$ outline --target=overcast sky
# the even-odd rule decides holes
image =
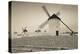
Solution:
[[[28,31],[31,32],[35,31],[39,25],[48,19],[48,17],[45,12],[42,8],[43,5],[46,6],[47,9],[50,15],[52,15],[52,14],[57,12],[60,11],[60,15],[59,16],[63,21],[65,23],[74,31],[77,31],[78,27],[77,29],[78,25],[78,15],[77,17],[78,13],[78,9],[77,5],[70,5],[56,4],[45,4],[35,3],[21,2],[13,2],[12,5],[12,32],[22,32],[22,27],[28,26],[27,27]],[[60,25],[61,31],[70,31],[61,23]],[[47,29],[47,26],[46,27]]]

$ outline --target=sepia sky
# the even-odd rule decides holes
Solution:
[[[25,28],[23,27],[27,26],[28,31],[31,32],[35,31],[39,26],[41,24],[48,19],[48,17],[46,13],[45,12],[42,7],[43,5],[46,6],[47,9],[50,15],[54,14],[52,13],[58,13],[56,12],[60,11],[60,15],[59,16],[65,24],[66,24],[74,31],[78,31],[78,9],[77,5],[70,5],[56,4],[44,4],[36,3],[22,2],[12,2],[12,25],[11,23],[12,27],[12,32],[22,32],[22,27]],[[61,23],[60,25],[61,31],[70,31]],[[48,27],[46,26],[45,26],[46,28]]]

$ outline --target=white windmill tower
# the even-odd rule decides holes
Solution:
[[[49,31],[51,33],[55,35],[57,34],[57,36],[60,28],[60,18],[55,14],[54,14],[49,18],[48,19]]]
[[[42,6],[42,7],[48,16],[49,18],[43,23],[38,27],[41,29],[47,24],[49,25],[49,31],[47,32],[52,33],[53,33],[53,34],[58,36],[59,35],[60,23],[63,23],[73,34],[73,32],[61,19],[57,16],[61,13],[59,12],[58,11],[55,15],[55,12],[51,17],[49,14],[45,6]]]

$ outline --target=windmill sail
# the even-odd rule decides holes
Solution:
[[[57,16],[60,15],[60,12],[57,12],[56,14]]]
[[[48,20],[47,20],[39,26],[39,28],[43,28],[48,22]],[[49,18],[50,16],[45,6],[42,6],[43,9],[48,16]]]
[[[47,19],[46,21],[39,26],[39,28],[43,28],[46,24],[47,26],[48,21]]]
[[[49,18],[50,16],[45,6],[42,6],[43,10],[45,11],[48,16]]]

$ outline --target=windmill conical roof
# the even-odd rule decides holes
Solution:
[[[54,14],[49,18],[48,19],[48,20],[56,18],[54,19],[57,19],[62,20],[55,14]]]

